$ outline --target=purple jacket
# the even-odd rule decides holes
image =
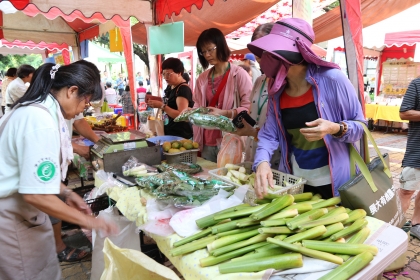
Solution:
[[[309,63],[306,75],[306,79],[313,87],[314,100],[318,113],[319,117],[334,122],[344,121],[348,126],[348,131],[342,138],[335,138],[331,135],[324,136],[324,140],[329,153],[329,162],[332,185],[334,189],[334,196],[339,196],[338,188],[350,179],[350,168],[348,143],[354,143],[361,139],[363,135],[363,130],[362,126],[359,122],[366,122],[361,106],[353,86],[341,70],[328,68]],[[280,147],[281,157],[279,171],[293,175],[291,168],[290,159],[290,154],[291,148],[287,139],[285,129],[281,120],[281,113],[279,104],[280,96],[285,88],[283,86],[275,95],[271,96],[268,106],[267,119],[258,136],[259,141],[255,156],[253,168],[255,170],[257,165],[264,160],[269,162],[274,150]]]

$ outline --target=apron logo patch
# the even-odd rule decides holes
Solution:
[[[56,173],[56,167],[53,162],[47,160],[40,163],[37,168],[36,173],[37,178],[43,182],[47,182],[53,179]]]

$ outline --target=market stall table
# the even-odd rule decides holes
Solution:
[[[389,128],[393,128],[393,124],[394,122],[403,123],[408,123],[408,121],[404,120],[401,119],[399,115],[400,106],[392,105],[367,104],[365,104],[365,108],[366,118],[368,119],[372,119],[376,121],[382,120],[387,122],[386,129],[387,132]],[[380,125],[375,125],[376,127]]]
[[[372,279],[383,272],[385,268],[391,264],[407,250],[407,235],[400,229],[385,223],[375,218],[367,217],[369,223],[368,226],[371,230],[371,235],[365,243],[375,245],[379,248],[379,253],[369,265],[351,279]],[[165,237],[148,233],[156,242],[160,250],[172,263],[184,277],[186,279],[210,279],[214,280],[233,279],[269,279],[272,271],[263,271],[256,273],[250,273],[220,274],[217,265],[204,268],[200,266],[199,260],[208,256],[207,250],[203,249],[186,255],[174,257],[170,255],[171,244],[183,238],[175,233]],[[216,164],[205,160],[199,157],[197,163],[203,167],[203,171],[197,174],[201,178],[208,178],[208,171],[217,168]],[[272,279],[279,279],[278,276],[272,276]],[[95,186],[101,183],[95,181]]]

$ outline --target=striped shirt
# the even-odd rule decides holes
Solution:
[[[406,151],[402,163],[402,167],[407,167],[420,168],[420,149],[419,145],[420,141],[420,121],[409,121],[407,138]],[[412,110],[420,111],[420,78],[417,78],[411,81],[405,94],[400,108],[400,112],[404,112]]]
[[[327,148],[323,139],[316,141],[308,141],[300,131],[301,128],[307,127],[305,122],[310,122],[319,118],[317,110],[314,101],[312,87],[304,94],[297,97],[292,97],[283,92],[280,98],[280,105],[283,124],[287,131],[288,136],[290,140],[292,153],[291,159],[293,168],[293,174],[307,179],[307,184],[313,186],[319,186],[331,183],[329,167],[328,152]]]

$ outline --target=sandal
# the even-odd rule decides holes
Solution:
[[[76,262],[81,260],[87,256],[89,255],[89,253],[83,250],[77,248],[67,247],[64,250],[57,254],[57,256],[59,260],[59,262]]]
[[[408,221],[400,228],[406,232],[410,231],[410,230],[412,227],[411,221]]]

